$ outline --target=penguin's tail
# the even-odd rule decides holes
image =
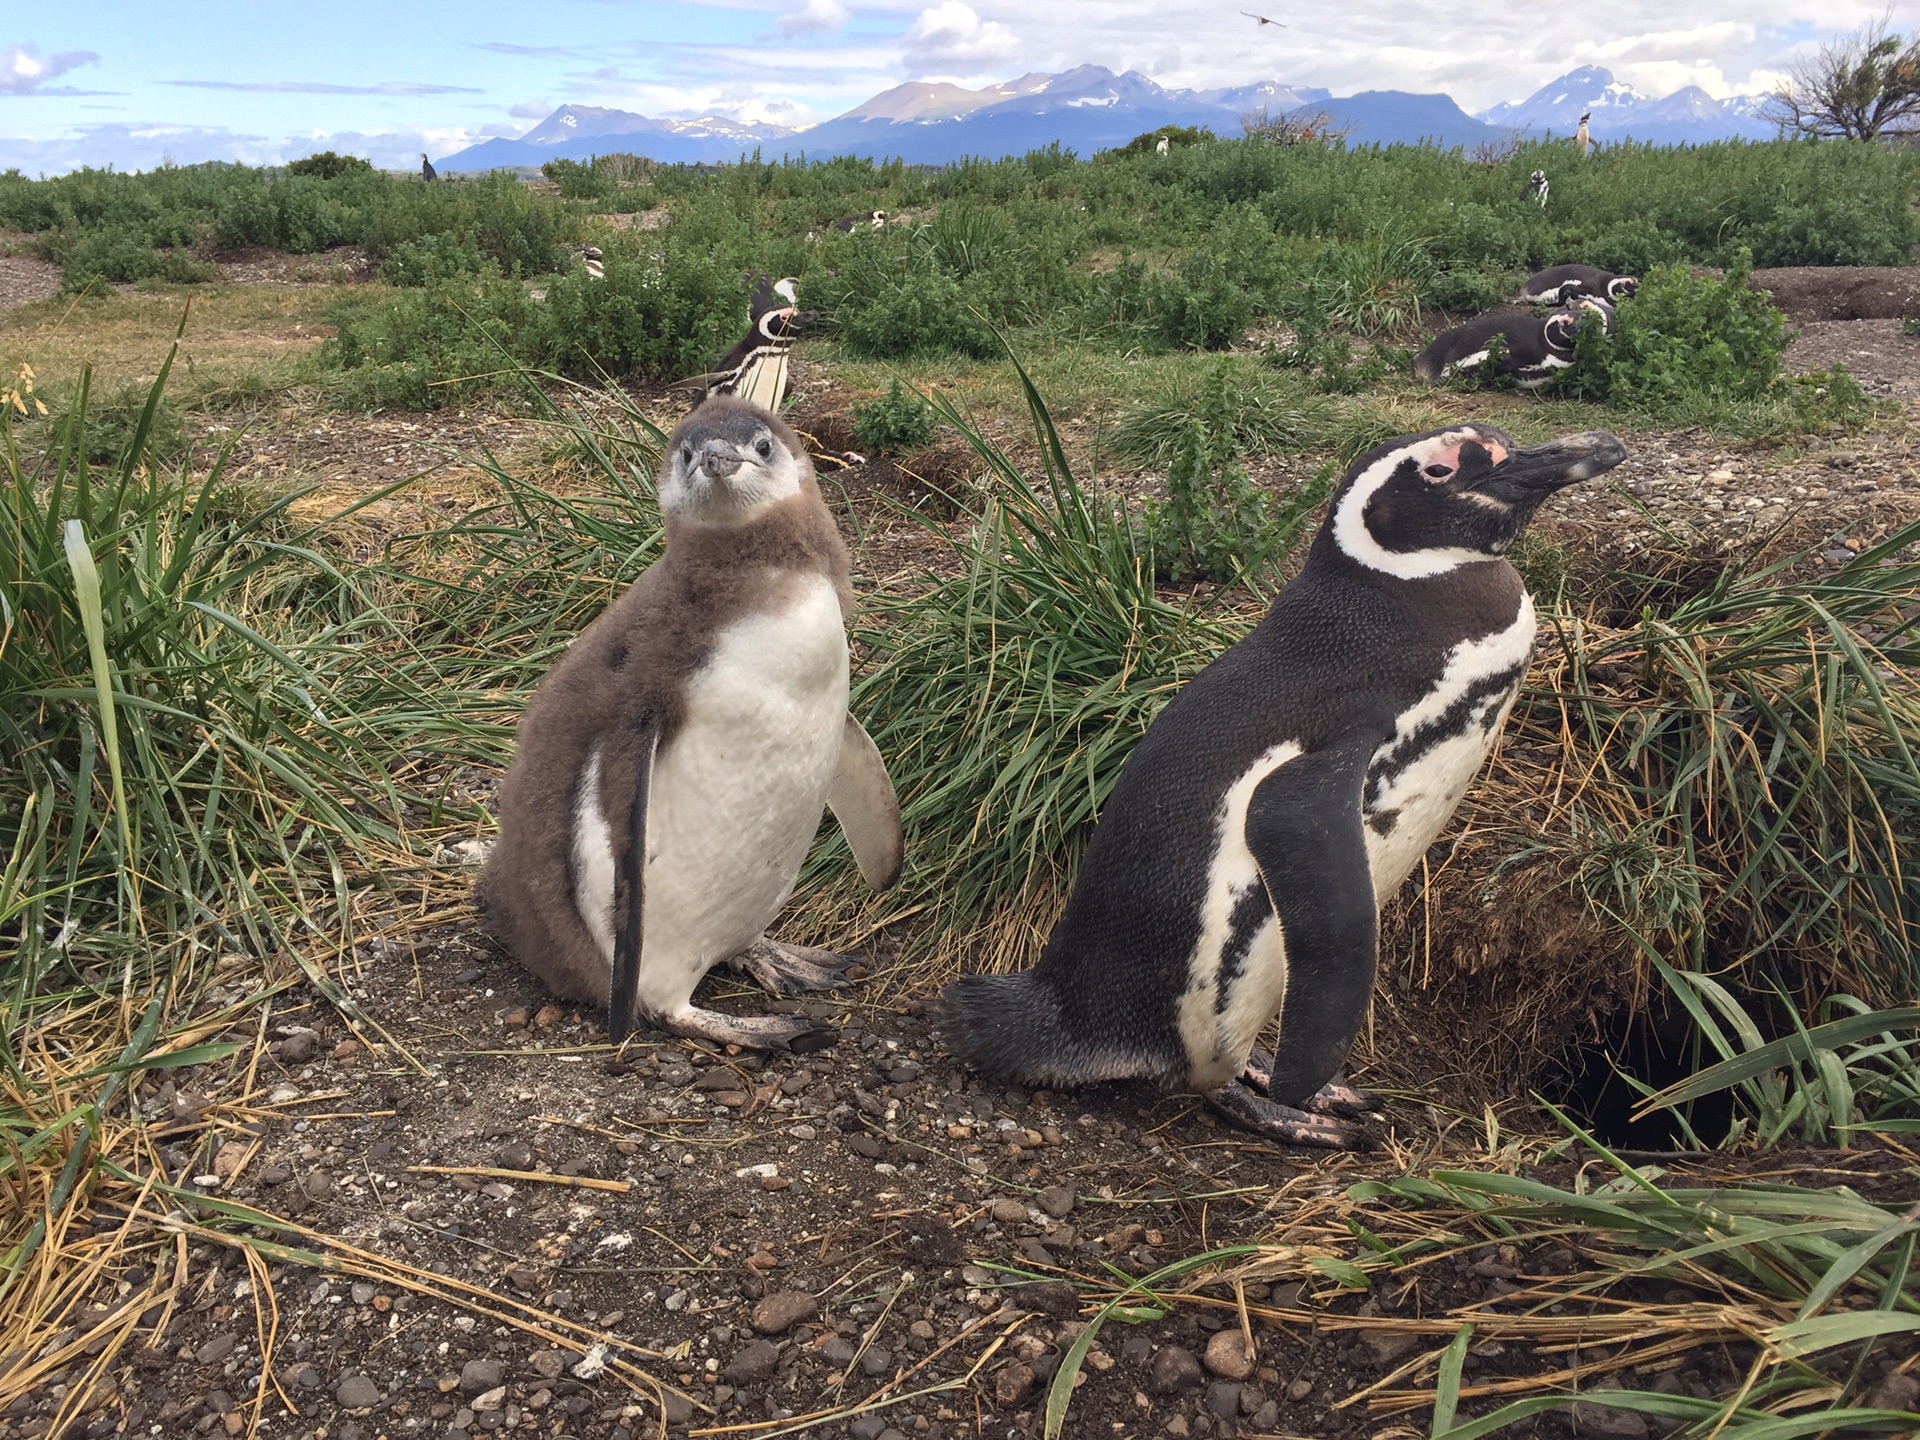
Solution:
[[[971,976],[949,984],[936,1002],[935,1015],[949,1049],[976,1070],[991,1077],[1027,1084],[1064,1087],[1148,1075],[1162,1069],[1145,1055],[1120,1046],[1076,1035],[1068,1024],[1056,991],[1030,971],[1015,974]]]

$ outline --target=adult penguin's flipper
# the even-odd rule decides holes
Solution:
[[[898,878],[904,858],[904,840],[898,802],[882,756],[860,723],[850,712],[846,717],[839,761],[827,793],[827,803],[845,834],[863,878],[876,890],[888,889]]]
[[[1366,768],[1381,738],[1370,733],[1351,736],[1280,765],[1255,788],[1248,807],[1244,834],[1281,927],[1286,963],[1278,1047],[1270,1071],[1269,1095],[1275,1101],[1298,1106],[1339,1071],[1367,1013],[1376,972],[1378,911],[1361,814]]]
[[[650,729],[641,737],[628,829],[629,840],[619,879],[627,899],[624,920],[615,937],[610,996],[609,1035],[615,1046],[623,1044],[633,1029],[638,991],[639,970],[644,932],[645,869],[647,852],[647,824],[651,776],[658,745],[658,733]]]

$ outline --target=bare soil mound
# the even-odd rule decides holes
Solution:
[[[1897,320],[1920,315],[1920,267],[1785,267],[1753,271],[1749,284],[1768,293],[1776,306],[1796,322],[1860,320]]]

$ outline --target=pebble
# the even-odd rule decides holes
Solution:
[[[530,1171],[534,1164],[534,1156],[531,1146],[521,1141],[515,1141],[502,1146],[493,1156],[493,1164],[499,1168],[521,1171]]]
[[[691,1420],[694,1413],[693,1403],[689,1397],[675,1390],[667,1389],[663,1395],[662,1404],[663,1420],[670,1426],[687,1425]]]
[[[1251,1419],[1252,1428],[1258,1433],[1271,1433],[1278,1427],[1280,1417],[1278,1404],[1269,1399],[1257,1409]]]
[[[854,1420],[850,1428],[850,1433],[854,1440],[876,1440],[887,1427],[887,1422],[883,1416],[875,1414],[862,1415]]]
[[[1011,1199],[995,1200],[990,1208],[990,1214],[995,1222],[1002,1225],[1013,1225],[1025,1222],[1028,1217],[1027,1207],[1024,1203]]]
[[[1289,1384],[1287,1394],[1290,1401],[1297,1403],[1307,1398],[1313,1390],[1313,1382],[1305,1378],[1297,1378]]]
[[[529,1357],[528,1366],[544,1380],[556,1380],[564,1371],[565,1359],[564,1354],[557,1349],[547,1348],[535,1351]]]
[[[1221,1380],[1210,1384],[1207,1391],[1206,1406],[1212,1414],[1224,1420],[1236,1418],[1240,1412],[1240,1400],[1242,1387],[1236,1382]]]
[[[502,1383],[502,1369],[498,1360],[491,1357],[483,1357],[467,1361],[460,1372],[459,1389],[463,1395],[474,1395],[493,1389]]]
[[[1071,1212],[1077,1200],[1076,1190],[1068,1186],[1050,1186],[1039,1191],[1035,1197],[1035,1202],[1041,1210],[1053,1219],[1061,1219]]]
[[[378,1404],[383,1397],[380,1387],[367,1377],[356,1373],[343,1379],[335,1390],[335,1401],[343,1408],[348,1410],[368,1408]]]
[[[213,1336],[200,1346],[194,1356],[195,1363],[205,1365],[214,1364],[224,1360],[235,1350],[236,1339],[231,1333],[221,1333]]]
[[[763,1335],[783,1334],[802,1321],[812,1317],[818,1312],[818,1305],[813,1296],[801,1291],[782,1291],[766,1296],[755,1305],[751,1313],[750,1322],[755,1330]]]
[[[1243,1381],[1252,1374],[1256,1360],[1256,1353],[1248,1347],[1244,1335],[1237,1329],[1219,1331],[1211,1337],[1206,1346],[1204,1361],[1207,1371],[1233,1381]]]
[[[1368,1330],[1363,1337],[1366,1344],[1380,1362],[1389,1363],[1404,1355],[1416,1346],[1418,1340],[1415,1335],[1403,1332],[1384,1330]]]
[[[765,1339],[755,1339],[738,1352],[725,1364],[724,1375],[728,1381],[737,1386],[764,1380],[774,1373],[778,1360],[778,1349]]]
[[[1036,1377],[1031,1367],[1023,1362],[1015,1361],[1003,1367],[996,1373],[994,1383],[994,1400],[1003,1409],[1015,1408],[1025,1401],[1035,1390]]]
[[[1869,1402],[1870,1407],[1898,1411],[1911,1412],[1920,1406],[1920,1379],[1910,1374],[1896,1373],[1890,1375],[1878,1386]]]
[[[1197,1386],[1204,1377],[1200,1362],[1189,1349],[1176,1345],[1170,1345],[1162,1348],[1154,1357],[1150,1367],[1150,1385],[1155,1392],[1164,1395],[1176,1393]]]
[[[281,1062],[293,1065],[303,1064],[312,1060],[317,1048],[317,1037],[310,1031],[300,1031],[289,1035],[279,1042],[276,1048]]]
[[[1571,1416],[1576,1431],[1585,1436],[1598,1437],[1602,1440],[1645,1440],[1649,1433],[1646,1418],[1637,1412],[1588,1401],[1581,1401],[1571,1406]],[[1590,1395],[1605,1391],[1589,1391]]]
[[[850,1135],[846,1143],[849,1150],[866,1158],[877,1159],[884,1153],[884,1148],[878,1139],[870,1134],[863,1131]]]
[[[296,1369],[292,1377],[296,1387],[307,1390],[319,1389],[323,1383],[323,1378],[319,1370],[310,1364],[303,1364]]]
[[[892,1351],[879,1347],[872,1347],[861,1357],[861,1368],[866,1375],[876,1377],[886,1374],[891,1370],[893,1363]]]
[[[506,1394],[506,1387],[501,1384],[472,1398],[468,1406],[477,1413],[485,1413],[500,1409],[504,1403]]]

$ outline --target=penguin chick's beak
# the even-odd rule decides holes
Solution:
[[[699,468],[710,480],[718,483],[727,481],[740,469],[746,457],[740,449],[727,441],[718,438],[707,441],[702,450]]]
[[[1510,504],[1533,503],[1557,489],[1601,475],[1622,463],[1629,456],[1626,447],[1612,433],[1595,431],[1577,434],[1539,446],[1512,450],[1502,462],[1490,467],[1469,488]]]

